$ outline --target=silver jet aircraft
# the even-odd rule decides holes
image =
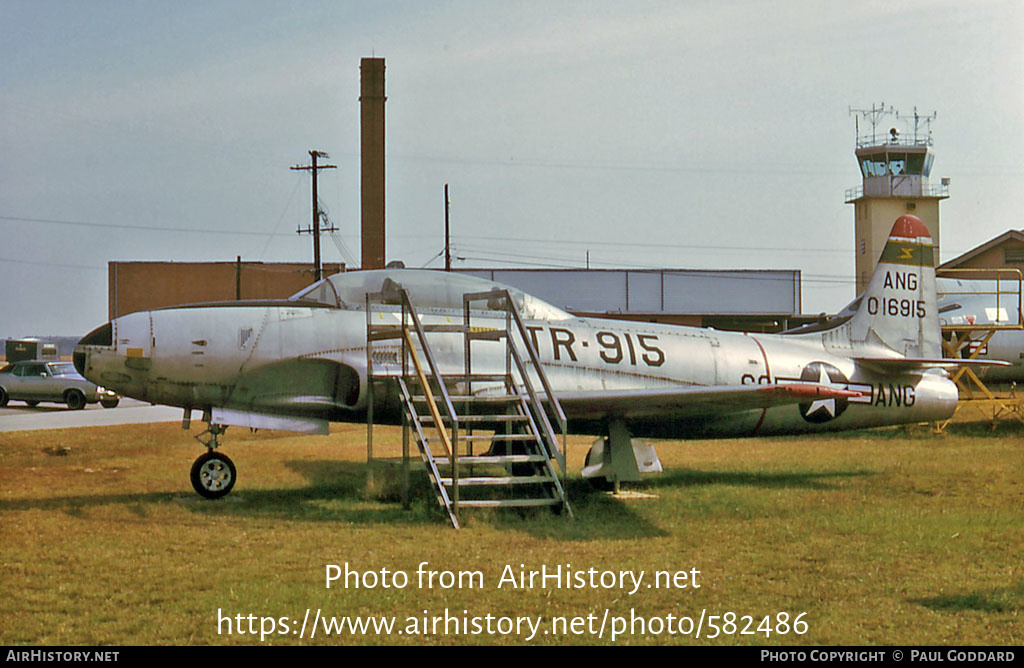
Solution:
[[[988,369],[983,377],[987,381],[1024,381],[1024,322],[1021,311],[1021,284],[1018,277],[995,280],[975,280],[951,278],[937,278],[937,287],[939,298],[939,314],[940,324],[954,328],[971,328],[976,332],[971,339],[964,338],[958,342],[960,354],[966,357],[974,355],[977,359],[1005,361],[1010,366]],[[986,331],[986,327],[992,327],[995,331]]]
[[[568,418],[569,432],[607,436],[612,456],[600,453],[584,475],[629,480],[637,468],[634,460],[623,471],[618,453],[631,450],[630,436],[659,438],[726,437],[821,432],[940,420],[951,416],[958,401],[957,389],[946,372],[952,361],[942,359],[931,239],[920,219],[904,215],[895,224],[867,292],[851,316],[829,327],[798,335],[764,335],[606,319],[578,318],[522,292],[473,277],[432,271],[392,270],[350,272],[326,278],[287,300],[235,302],[174,307],[124,315],[92,331],[79,342],[73,359],[82,375],[127,397],[186,409],[202,409],[212,437],[193,469],[193,483],[199,493],[212,498],[228,492],[235,481],[235,469],[226,456],[216,451],[218,434],[231,425],[326,433],[327,421],[360,422],[367,418],[368,386],[367,295],[397,284],[405,288],[427,324],[463,321],[463,294],[508,289],[520,312],[538,358]],[[456,375],[464,369],[464,341],[461,335],[437,333],[430,346],[440,368]],[[505,344],[499,341],[474,342],[473,372],[506,366]],[[375,420],[397,422],[402,418],[396,392],[373,391]],[[196,480],[196,467],[204,464],[228,471],[214,490]],[[485,311],[473,315],[478,326],[504,329],[505,314]],[[398,323],[399,306],[372,315]],[[387,349],[373,348],[374,359],[387,363]]]

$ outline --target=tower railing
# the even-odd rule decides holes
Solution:
[[[912,196],[913,197],[949,198],[949,184],[926,184],[922,183],[920,187],[920,193]],[[845,203],[849,203],[864,197],[864,185],[859,185],[846,190],[844,196]],[[872,178],[885,178],[883,177],[869,177]],[[884,195],[890,196],[891,192]],[[904,195],[895,195],[898,197]]]

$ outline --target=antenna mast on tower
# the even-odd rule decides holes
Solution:
[[[913,139],[915,145],[921,145],[932,146],[932,140],[931,122],[937,118],[937,112],[933,112],[930,116],[922,117],[918,114],[917,108],[915,105],[913,113],[914,132]],[[923,122],[927,127],[927,137],[923,139],[919,139],[919,129]],[[901,118],[899,112],[896,113],[897,118]]]
[[[877,127],[882,118],[891,115],[895,115],[898,119],[898,112],[891,106],[887,109],[885,108],[884,101],[876,107],[873,103],[871,109],[860,109],[848,108],[849,113],[862,116],[869,120],[872,128],[870,140],[866,137],[862,138],[859,133],[859,118],[855,118],[857,138],[857,146],[877,144]]]

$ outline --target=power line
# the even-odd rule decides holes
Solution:
[[[461,253],[487,253],[509,258],[523,258],[533,260],[544,260],[573,263],[573,266],[582,266],[578,255],[557,255],[533,253],[528,252],[518,253],[484,246],[461,244],[454,247]],[[625,262],[633,262],[630,260],[602,261],[592,260],[591,264],[601,264],[607,266],[620,266]],[[736,253],[749,253],[751,249],[729,249]],[[664,262],[653,265],[643,265],[653,268],[664,268]]]
[[[342,237],[334,232],[331,232],[329,235],[341,255],[345,261],[346,265],[349,270],[358,268],[359,264],[350,248],[348,246],[344,241]]]
[[[723,164],[717,165],[707,162],[696,164],[674,163],[616,163],[593,160],[558,161],[532,158],[520,159],[510,158],[506,160],[501,159],[435,155],[409,154],[389,154],[388,159],[477,166],[524,167],[555,169],[569,169],[609,171],[683,173],[781,175],[844,175],[850,172],[848,168],[837,164],[831,168],[825,168],[819,165],[814,168],[807,167],[805,163],[797,164],[773,163],[746,163],[746,167],[736,167]]]
[[[473,252],[495,252],[489,248],[462,241],[490,241],[521,244],[533,243],[574,245],[580,248],[603,247],[655,249],[664,250],[720,251],[731,253],[767,252],[813,254],[827,253],[844,255],[850,253],[850,249],[826,248],[743,246],[738,245],[724,246],[616,241],[547,239],[516,237],[498,237],[467,235],[454,236],[452,245]],[[284,215],[284,211],[273,232],[262,232],[246,230],[232,230],[209,228],[192,228],[146,225],[134,225],[60,219],[47,219],[16,216],[0,216],[0,221],[60,225],[98,229],[104,228],[150,232],[161,232],[247,236],[267,238],[268,242],[263,251],[264,256],[271,238],[291,235],[277,230]],[[434,238],[433,235],[398,235],[392,238]],[[944,249],[944,254],[958,255],[968,250]],[[534,253],[523,257],[538,258]],[[563,261],[574,261],[567,258],[556,258]]]
[[[293,189],[284,208],[281,213],[275,226],[273,233],[267,235],[267,240],[259,257],[261,260],[265,257],[270,245],[291,205],[295,195],[301,182],[301,175],[297,175]]]
[[[492,241],[518,243],[533,243],[573,245],[584,247],[601,246],[691,250],[760,251],[810,253],[850,253],[852,249],[826,248],[810,248],[750,246],[731,245],[727,246],[719,246],[688,244],[648,243],[621,241],[569,240],[529,238],[493,237],[461,235],[455,241],[469,240]]]
[[[853,286],[855,282],[854,278],[831,277],[827,275],[816,275],[800,272],[800,285],[808,284],[823,285],[839,287]],[[710,273],[721,272],[730,273],[730,280],[749,280],[761,283],[769,281],[792,282],[792,277],[775,277],[762,275],[750,276],[745,276],[741,274],[732,275],[733,270],[720,268],[714,269],[693,268],[683,270],[687,272],[701,272]],[[564,269],[573,270],[586,270],[582,265],[555,265],[548,263],[542,263],[516,260],[512,269],[523,266],[560,270]],[[613,269],[626,272],[662,271],[673,272],[672,268],[635,266],[625,267],[614,264]],[[514,262],[500,258],[481,256],[460,256],[456,258],[462,261],[473,260],[485,262]],[[471,267],[468,269],[496,269],[488,267]],[[435,256],[428,264],[439,256]]]
[[[23,260],[0,257],[0,262],[4,263],[23,264],[38,266],[57,267],[65,268],[82,269],[106,271],[108,267],[102,267],[86,265],[82,265],[59,263]]]
[[[200,233],[234,235],[256,236],[260,237],[273,236],[287,236],[283,233],[270,232],[272,233],[241,230],[232,230],[205,228],[188,228],[145,225],[135,225],[52,219],[46,219],[12,216],[0,216],[0,220],[11,222],[27,222],[43,224],[54,224],[92,228],[103,228],[147,231]]]

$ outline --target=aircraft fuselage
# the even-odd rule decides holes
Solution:
[[[953,414],[958,391],[943,371],[900,375],[878,373],[855,363],[847,336],[834,330],[801,336],[747,334],[619,320],[571,318],[562,320],[526,320],[526,328],[557,396],[560,391],[627,390],[689,386],[729,386],[813,383],[859,392],[862,396],[743,411],[724,417],[686,418],[665,412],[628,420],[633,435],[667,438],[735,436],[825,431],[940,420]],[[78,348],[85,376],[130,397],[156,403],[198,409],[218,407],[266,414],[315,417],[336,421],[364,421],[367,398],[366,310],[291,303],[240,304],[164,309],[127,315],[113,320],[110,345],[84,343]],[[430,345],[441,369],[454,374],[464,369],[464,344],[462,334],[433,334]],[[473,370],[478,373],[497,372],[505,367],[504,342],[473,342]],[[398,371],[399,344],[375,343],[374,369]],[[396,397],[378,392],[374,419],[399,419]],[[569,415],[571,431],[602,434],[606,420]],[[462,322],[462,311],[434,309],[422,314],[425,322]],[[504,329],[504,316],[482,312],[473,315],[474,326]],[[373,316],[400,320],[397,311]]]

